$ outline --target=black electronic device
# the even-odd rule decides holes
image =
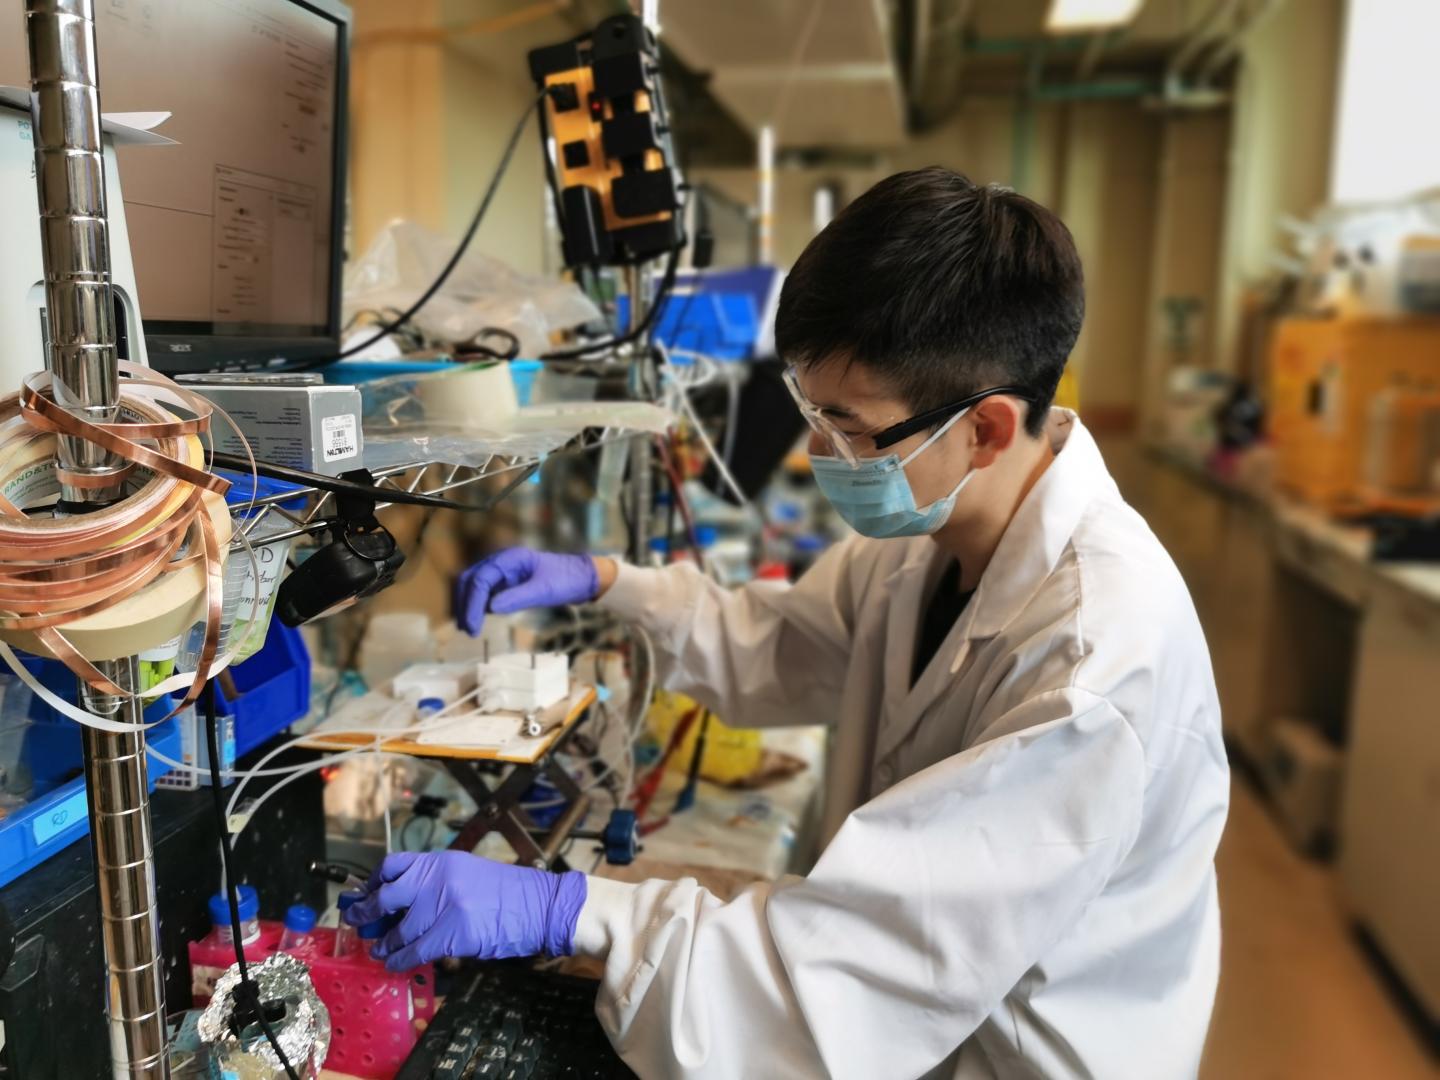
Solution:
[[[337,515],[331,525],[331,541],[304,561],[283,580],[277,594],[276,613],[284,624],[293,627],[336,612],[391,585],[406,558],[401,547],[375,516],[376,503],[381,495],[367,497],[356,494],[336,494]],[[365,469],[343,472],[339,479],[373,487],[375,478]]]
[[[95,4],[102,108],[108,113],[170,111],[158,133],[177,140],[171,146],[121,146],[117,155],[146,345],[151,366],[167,373],[263,368],[336,355],[341,334],[350,11],[338,0],[247,0],[243,2],[147,1]],[[0,18],[0,85],[29,85],[22,4]]]
[[[680,249],[685,243],[681,192],[660,76],[659,46],[653,34],[634,15],[618,15],[602,21],[588,37],[534,50],[529,55],[530,71],[538,87],[548,90],[541,121],[557,147],[552,175],[566,263],[570,266],[627,265],[643,262]]]
[[[453,982],[445,1003],[428,1026],[422,1038],[396,1076],[396,1080],[535,1080],[632,1078],[635,1074],[617,1057],[593,1011],[599,983],[588,979],[535,971],[523,963],[476,964]]]

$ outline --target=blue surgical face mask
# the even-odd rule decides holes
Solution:
[[[917,507],[905,470],[906,466],[941,437],[966,413],[968,409],[960,411],[903,460],[895,453],[872,459],[862,459],[855,467],[838,457],[812,454],[810,458],[815,479],[822,492],[845,521],[860,534],[875,538],[909,537],[932,534],[943,526],[951,515],[957,495],[976,473],[972,466],[949,494],[923,507]]]

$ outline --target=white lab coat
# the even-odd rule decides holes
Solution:
[[[1021,505],[963,615],[912,690],[910,678],[918,624],[944,562],[930,539],[876,541],[857,537],[833,548],[793,587],[758,584],[727,593],[690,568],[624,569],[603,603],[654,635],[663,679],[737,725],[834,724],[823,853],[809,876],[753,887],[725,904],[691,880],[624,884],[593,878],[577,931],[577,952],[607,958],[598,1014],[622,1056],[643,1077],[1089,1077],[1159,1080],[1196,1074],[1219,971],[1219,920],[1213,859],[1228,807],[1228,772],[1208,651],[1183,579],[1141,518],[1123,502],[1092,438],[1073,414],[1055,409],[1048,430],[1060,453]]]

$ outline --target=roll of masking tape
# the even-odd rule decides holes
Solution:
[[[505,362],[486,365],[471,365],[417,377],[412,391],[422,405],[426,422],[452,427],[469,428],[492,432],[502,432],[509,429],[519,407],[514,382]]]
[[[158,647],[207,617],[206,560],[197,559],[172,571],[164,572],[137,592],[97,612],[55,625],[80,655],[91,662],[116,659]],[[34,433],[20,417],[0,422],[0,495],[17,507],[36,506],[55,498],[61,492],[55,435]],[[194,490],[190,485],[155,477],[141,491],[171,488],[121,540],[133,539],[180,512]],[[222,568],[232,533],[231,518],[223,496],[209,491],[199,492],[201,511],[212,521]],[[24,520],[23,527],[33,539],[38,554],[44,554],[47,537],[60,535],[85,518],[60,519],[37,516]],[[52,655],[33,630],[0,627],[0,640],[37,655]],[[205,468],[204,448],[198,436],[184,437],[184,461],[198,468]],[[190,525],[186,548],[198,552],[201,539],[198,519]],[[7,527],[20,528],[23,524],[8,518]],[[169,415],[156,408],[159,418]]]

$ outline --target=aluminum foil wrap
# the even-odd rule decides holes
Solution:
[[[282,1001],[287,1006],[284,1018],[269,1025],[298,1077],[317,1078],[328,1051],[331,1035],[329,1012],[314,990],[307,965],[287,953],[278,953],[248,967],[263,1002]],[[217,982],[211,1002],[197,1024],[201,1040],[210,1050],[212,1075],[241,1080],[284,1080],[285,1074],[276,1052],[256,1023],[237,1036],[232,1032],[233,992],[240,983],[239,965],[233,965]]]

